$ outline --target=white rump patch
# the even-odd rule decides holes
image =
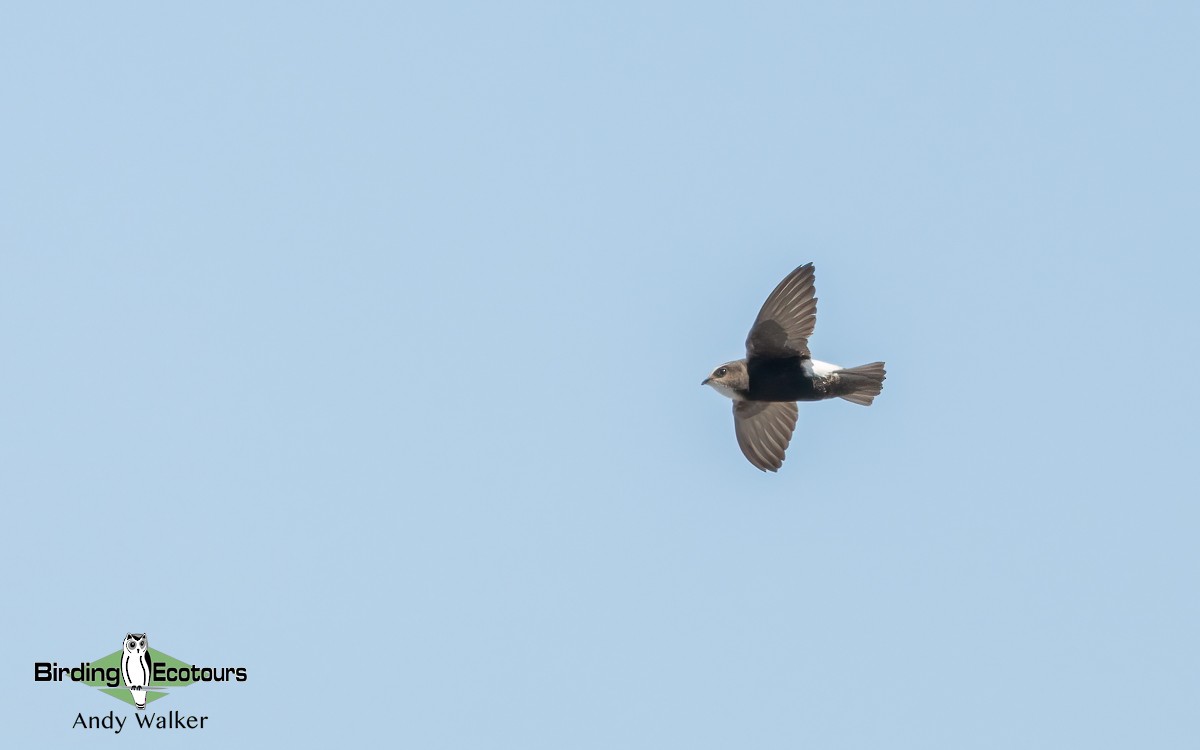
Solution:
[[[803,368],[806,374],[811,378],[814,374],[822,378],[826,378],[833,373],[842,369],[840,366],[813,359],[804,361]]]

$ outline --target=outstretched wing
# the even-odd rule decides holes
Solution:
[[[745,457],[756,467],[764,471],[777,471],[781,466],[797,420],[797,405],[793,402],[769,402],[735,401],[733,408],[737,441]]]
[[[797,268],[782,280],[766,300],[746,340],[747,358],[762,357],[774,358],[797,357],[809,357],[808,340],[815,328],[817,301],[815,294],[814,269],[811,262]]]

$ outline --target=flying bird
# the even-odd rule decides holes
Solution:
[[[702,382],[733,401],[735,431],[739,446],[750,463],[761,470],[775,472],[781,467],[797,421],[797,402],[839,398],[868,407],[881,391],[886,374],[883,361],[846,369],[813,359],[807,343],[815,327],[817,303],[815,292],[813,263],[808,263],[797,268],[781,281],[764,303],[746,339],[746,358],[721,364]]]

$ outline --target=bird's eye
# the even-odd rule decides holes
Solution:
[[[727,373],[727,368],[721,366],[716,372],[716,377],[724,377]]]

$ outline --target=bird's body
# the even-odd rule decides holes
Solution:
[[[703,382],[734,401],[735,430],[740,447],[748,460],[762,470],[778,471],[794,430],[797,414],[796,402],[840,398],[868,406],[881,391],[886,374],[883,362],[877,362],[853,368],[845,368],[812,359],[807,342],[815,326],[816,302],[812,263],[796,268],[779,284],[764,304],[747,339],[747,358],[722,364]]]
[[[747,362],[750,386],[747,393],[747,400],[758,401],[815,401],[829,398],[827,383],[823,377],[815,375],[815,366],[812,360],[798,357],[786,358],[756,358]]]

